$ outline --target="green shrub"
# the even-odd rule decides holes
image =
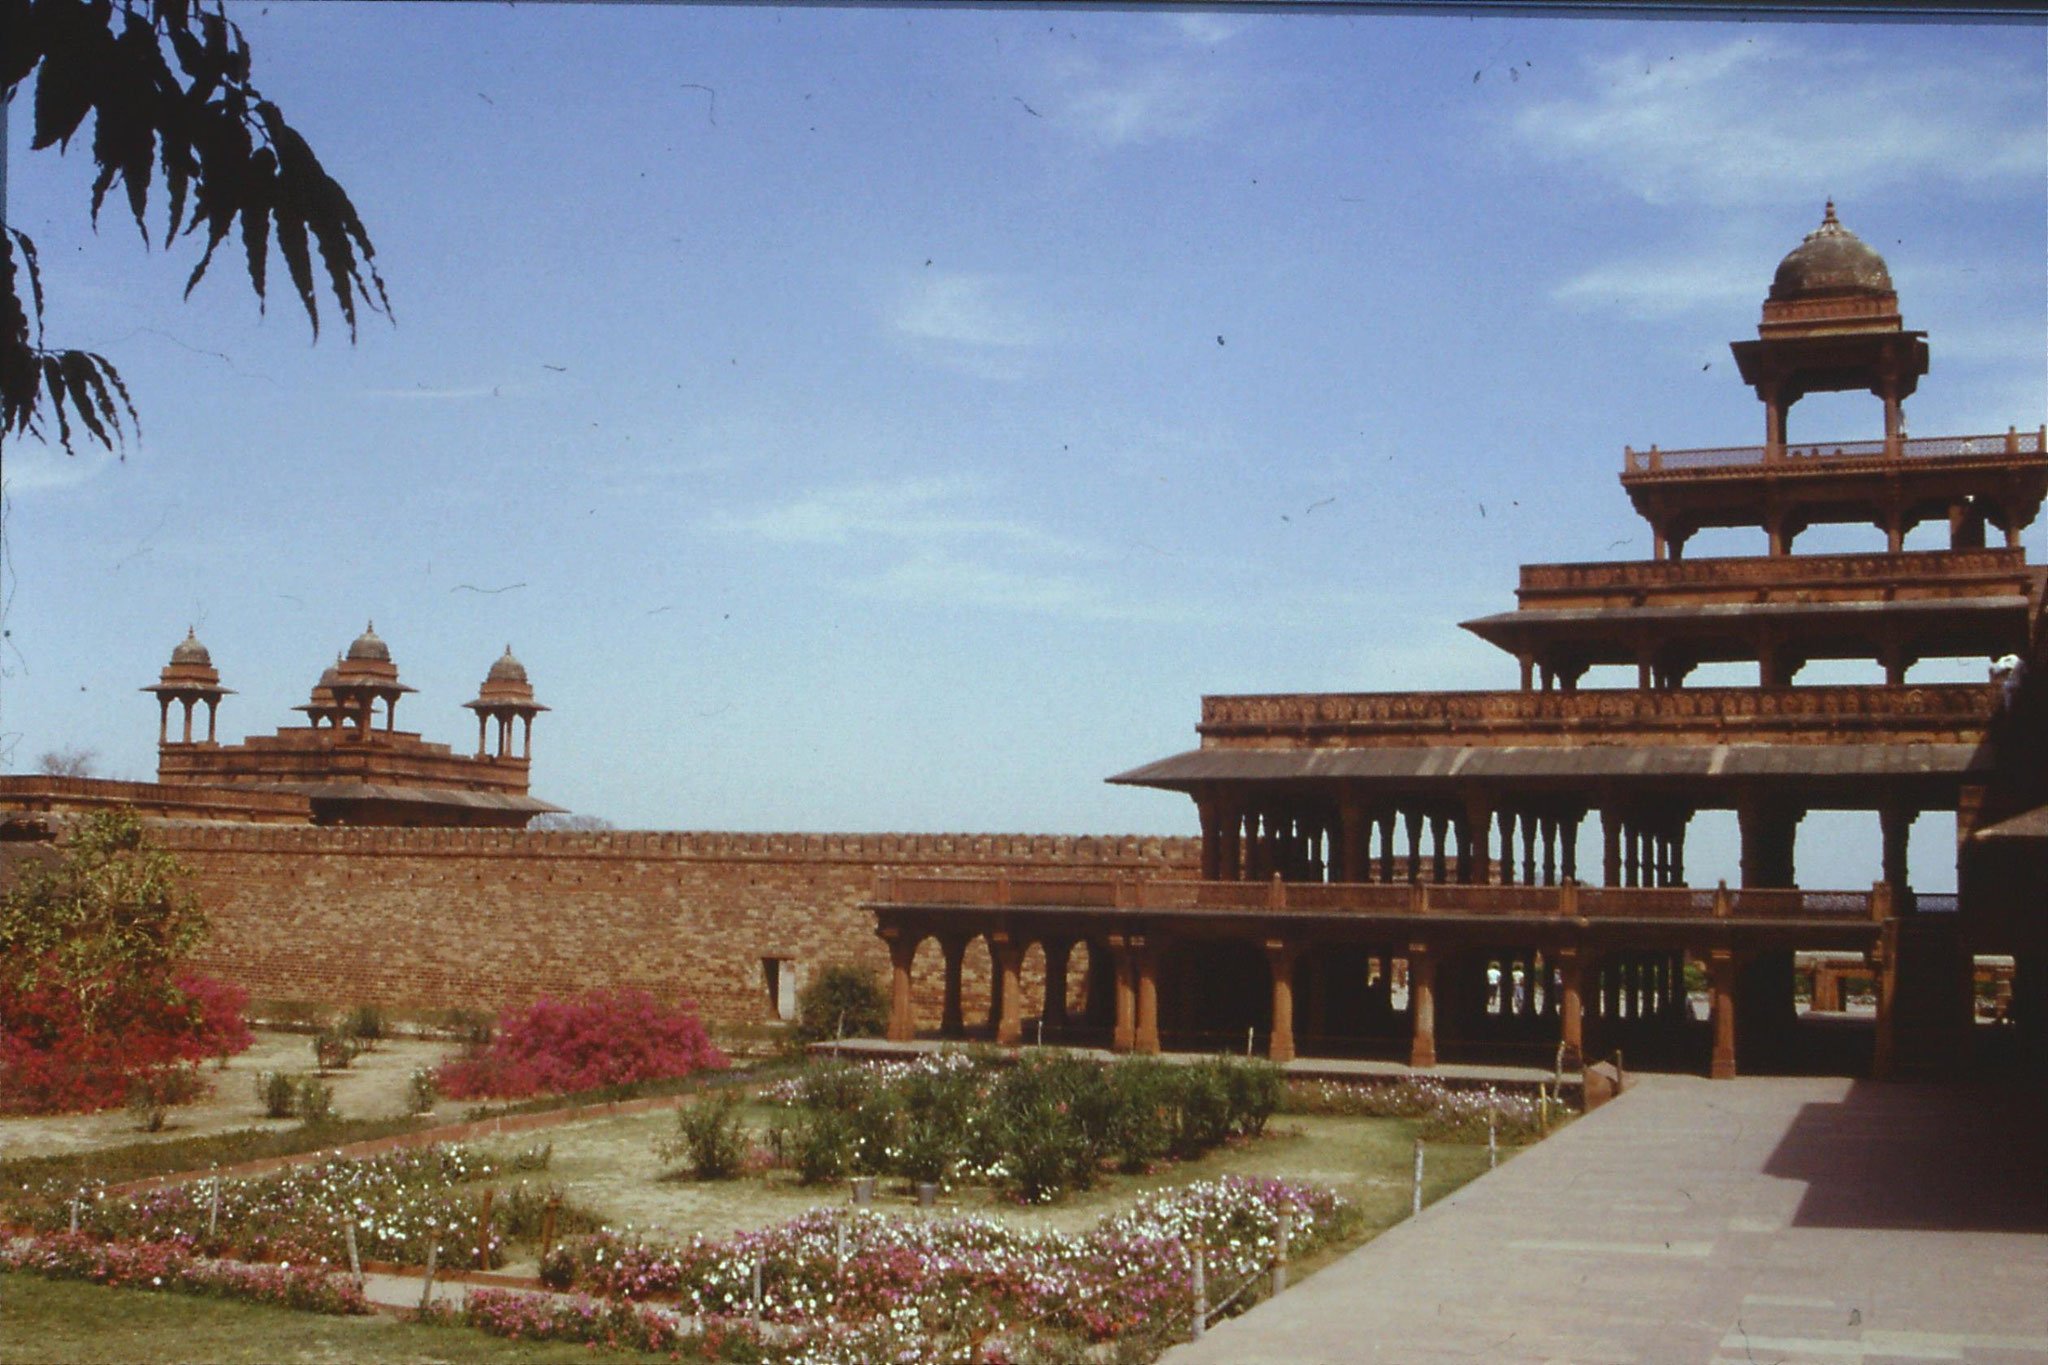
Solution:
[[[417,1067],[410,1075],[407,1088],[407,1110],[409,1114],[422,1115],[431,1111],[439,1100],[439,1094],[435,1071],[428,1067]]]
[[[792,1156],[801,1184],[812,1185],[842,1178],[853,1164],[854,1133],[848,1116],[833,1109],[810,1110],[791,1130]]]
[[[126,1098],[126,1108],[140,1131],[155,1133],[163,1128],[170,1107],[191,1102],[199,1096],[203,1088],[194,1069],[187,1067],[171,1067],[135,1076],[130,1081]]]
[[[291,1074],[273,1070],[259,1072],[254,1081],[255,1096],[268,1118],[287,1118],[292,1116],[297,1086],[296,1080]]]
[[[698,1180],[727,1180],[740,1174],[747,1154],[747,1140],[739,1117],[743,1098],[737,1090],[727,1089],[679,1106],[676,1110],[676,1137],[656,1145],[658,1154],[664,1162],[685,1161]]]
[[[315,1036],[313,1045],[317,1069],[324,1071],[348,1068],[358,1050],[355,1041],[340,1024],[324,1030]]]
[[[378,1006],[366,1003],[357,1005],[350,1010],[340,1025],[342,1031],[352,1038],[364,1044],[364,1050],[371,1050],[375,1043],[384,1039],[387,1034],[387,1026],[383,1013]]]
[[[817,1042],[842,1037],[881,1036],[887,1029],[890,999],[872,970],[844,963],[825,966],[799,993],[795,1037],[802,1042]]]
[[[1286,1094],[1285,1074],[1281,1067],[1269,1061],[1229,1059],[1224,1065],[1229,1106],[1229,1123],[1231,1130],[1241,1136],[1254,1137],[1262,1134],[1270,1117],[1278,1110]]]
[[[297,1079],[292,1107],[295,1114],[306,1126],[320,1126],[331,1122],[336,1116],[333,1104],[333,1087],[313,1076],[304,1076]]]
[[[1114,1064],[1104,1069],[1100,1090],[1103,1111],[1101,1146],[1106,1155],[1114,1158],[1119,1169],[1127,1173],[1141,1173],[1170,1153],[1177,1124],[1178,1089],[1171,1064],[1148,1058],[1132,1058]],[[1084,1111],[1084,1124],[1092,1116]]]
[[[934,1073],[915,1073],[905,1078],[884,1101],[892,1099],[902,1114],[894,1172],[916,1182],[946,1183],[966,1154],[966,1135],[971,1127],[972,1112],[980,1093],[979,1081],[971,1070]]]
[[[1179,1067],[1177,1077],[1177,1120],[1173,1143],[1174,1154],[1184,1159],[1195,1157],[1222,1144],[1231,1132],[1230,1082],[1227,1062],[1212,1059]]]
[[[870,1102],[880,1087],[873,1072],[864,1066],[847,1063],[832,1063],[809,1068],[800,1079],[796,1103],[806,1108],[827,1110],[844,1115],[852,1115]]]
[[[1043,1203],[1070,1189],[1087,1189],[1093,1182],[1098,1152],[1074,1107],[1075,1101],[1102,1084],[1101,1067],[1059,1052],[1033,1052],[1001,1076],[990,1095],[986,1123],[998,1135],[1004,1179],[1026,1203]]]

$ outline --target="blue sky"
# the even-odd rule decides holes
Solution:
[[[1648,556],[1649,538],[1616,483],[1623,446],[1747,444],[1763,427],[1725,347],[1753,330],[1771,271],[1836,197],[1844,222],[1888,257],[1909,325],[1929,331],[1934,367],[1907,412],[1918,435],[2038,426],[2048,411],[2048,50],[2040,27],[822,8],[282,4],[238,7],[263,85],[350,190],[375,241],[397,320],[367,319],[353,348],[330,316],[318,344],[286,292],[261,315],[231,256],[181,301],[196,243],[149,251],[113,212],[90,231],[86,159],[28,152],[25,109],[11,126],[9,213],[41,246],[52,342],[104,350],[121,365],[145,425],[123,460],[10,446],[6,630],[0,724],[14,769],[63,744],[93,748],[110,776],[153,772],[153,705],[138,693],[192,623],[225,675],[227,738],[285,725],[321,667],[373,617],[416,695],[400,723],[461,747],[473,731],[461,706],[509,640],[552,710],[536,728],[535,793],[631,827],[1191,832],[1191,803],[1100,779],[1191,745],[1203,692],[1513,686],[1514,665],[1454,623],[1511,606],[1518,562]],[[1876,402],[1828,396],[1794,410],[1794,438],[1875,435]],[[1827,817],[1815,817],[1801,864],[1867,883],[1864,856],[1829,865]],[[1759,552],[1762,533],[1706,533],[1689,553]],[[1811,532],[1800,548],[1881,546],[1874,529]]]

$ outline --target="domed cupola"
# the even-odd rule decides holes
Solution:
[[[1839,222],[1832,199],[1826,203],[1823,223],[1779,263],[1768,297],[1773,302],[1789,302],[1797,299],[1850,294],[1887,297],[1895,293],[1884,259]]]
[[[1832,199],[1826,202],[1822,223],[1780,261],[1764,304],[1759,333],[1762,337],[1827,335],[1901,330],[1902,322],[1891,277],[1883,258],[1840,222]]]
[[[196,630],[189,627],[187,636],[175,646],[157,684],[141,689],[156,694],[160,705],[159,746],[169,743],[168,717],[172,702],[180,703],[184,710],[184,725],[181,743],[192,744],[194,708],[203,703],[207,709],[207,744],[215,741],[217,707],[220,699],[233,691],[222,687],[208,650],[196,637]]]
[[[321,684],[333,698],[337,725],[345,717],[354,720],[357,738],[368,740],[374,732],[372,718],[375,702],[382,701],[386,707],[385,731],[395,730],[395,704],[400,695],[416,690],[401,683],[388,647],[371,624],[353,641],[335,667],[322,677]]]
[[[531,726],[535,714],[550,709],[536,702],[525,669],[508,644],[502,656],[490,666],[477,698],[463,705],[477,714],[479,725],[478,758],[513,759],[513,721],[524,722],[523,744],[517,758],[530,760]],[[489,742],[489,725],[495,720],[498,726],[495,753]]]
[[[1904,428],[1903,405],[1929,367],[1925,333],[1905,330],[1889,271],[1881,256],[1841,223],[1829,199],[1820,225],[1779,262],[1763,307],[1756,338],[1730,343],[1739,371],[1765,406],[1765,461],[1781,460],[1788,448],[1787,413],[1803,397],[1813,393],[1867,391],[1883,402],[1883,453],[1890,458],[1901,453]]]

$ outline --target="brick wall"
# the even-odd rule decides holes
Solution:
[[[448,829],[315,828],[163,822],[153,826],[163,844],[195,873],[197,893],[215,928],[198,964],[266,998],[410,1008],[461,1006],[491,1008],[603,986],[636,985],[693,999],[709,1019],[745,1023],[770,1017],[762,958],[795,958],[801,974],[827,962],[854,961],[887,973],[887,955],[861,902],[872,894],[875,873],[1081,876],[1194,875],[1200,858],[1198,839],[993,835],[796,835],[669,832],[548,832]],[[921,1019],[937,1024],[942,977],[936,943],[919,950],[917,979]],[[970,1020],[987,1007],[988,955],[970,951],[965,996]]]

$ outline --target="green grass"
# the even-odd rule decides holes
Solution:
[[[56,1179],[75,1184],[98,1180],[116,1183],[302,1153],[415,1131],[428,1122],[414,1117],[337,1120],[319,1125],[272,1129],[253,1128],[165,1141],[140,1142],[93,1151],[21,1158],[0,1162],[0,1185],[32,1185]]]
[[[381,1316],[348,1318],[302,1313],[272,1306],[45,1280],[33,1275],[0,1274],[0,1365],[127,1365],[145,1361],[155,1365],[396,1365],[565,1365],[569,1362],[655,1362],[669,1357],[561,1343],[510,1342],[467,1328],[425,1326]]]

